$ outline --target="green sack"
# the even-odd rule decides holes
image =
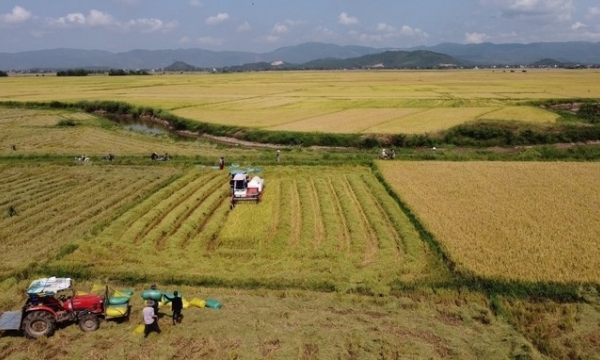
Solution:
[[[134,290],[130,289],[126,289],[122,290],[116,290],[120,293],[125,295],[132,296],[134,294]]]
[[[162,297],[162,292],[159,290],[145,290],[141,293],[141,297],[145,300],[161,301]]]
[[[120,305],[128,303],[129,299],[128,297],[109,297],[108,301],[109,305]]]
[[[207,299],[205,302],[205,307],[209,308],[220,309],[222,306],[222,304],[218,301],[214,299]]]

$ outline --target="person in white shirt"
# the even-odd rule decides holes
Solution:
[[[158,317],[153,307],[155,301],[148,300],[145,307],[144,307],[142,312],[143,314],[143,318],[145,326],[144,331],[144,337],[147,337],[152,331],[156,331],[160,335],[161,331],[158,324]]]

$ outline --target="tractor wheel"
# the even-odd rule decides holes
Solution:
[[[53,315],[48,312],[44,311],[35,311],[27,314],[23,322],[23,328],[25,333],[27,337],[35,339],[44,336],[50,336],[54,333],[56,326],[56,321]]]
[[[99,317],[93,314],[87,314],[79,317],[79,325],[82,331],[87,332],[95,331],[99,328],[100,322]]]

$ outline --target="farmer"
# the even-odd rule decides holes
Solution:
[[[279,162],[280,160],[280,150],[277,150],[276,161]]]
[[[168,297],[166,294],[164,295],[167,300],[171,301],[171,307],[173,314],[173,325],[176,325],[176,322],[181,322],[182,316],[181,312],[183,307],[182,298],[178,296],[178,291],[174,291],[173,296],[173,298]]]
[[[158,316],[158,311],[159,305],[157,301],[153,301],[153,305],[152,305],[154,312],[155,315]],[[157,286],[156,283],[152,283],[150,287],[150,290],[157,290]]]
[[[161,331],[158,324],[158,317],[154,311],[154,307],[155,301],[148,300],[145,307],[144,307],[142,312],[143,314],[144,326],[145,324],[144,331],[144,337],[146,338],[152,331],[156,331],[160,335]]]
[[[219,162],[219,169],[222,170],[223,170],[225,163],[224,157],[220,157]]]

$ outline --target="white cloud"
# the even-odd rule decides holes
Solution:
[[[144,18],[142,19],[137,19],[131,20],[125,24],[124,23],[124,28],[131,30],[138,30],[143,33],[150,33],[160,31],[166,32],[172,30],[179,24],[175,21],[168,22],[166,23],[159,19],[151,18]]]
[[[538,17],[543,17],[555,19],[561,21],[570,20],[575,9],[573,4],[574,0],[483,0],[482,4],[491,4],[500,8],[501,16],[507,18]]]
[[[0,16],[0,22],[8,24],[15,24],[23,22],[29,20],[32,16],[31,12],[19,6],[15,6],[10,13],[4,14]]]
[[[280,23],[276,23],[272,30],[272,33],[279,34],[287,33],[289,31],[289,27],[285,24]]]
[[[422,30],[418,28],[413,28],[409,26],[405,25],[400,29],[400,34],[407,36],[421,38],[426,38],[430,36],[427,33]]]
[[[182,44],[186,44],[190,43],[192,39],[188,36],[182,36],[184,37],[180,38],[179,43]]]
[[[220,13],[215,16],[210,17],[205,20],[205,23],[208,25],[213,25],[221,23],[225,21],[229,18],[229,15],[226,13]]]
[[[81,13],[70,13],[63,17],[48,20],[48,24],[52,27],[64,28],[77,27],[99,27],[111,30],[132,31],[138,31],[144,33],[150,33],[159,31],[168,32],[179,25],[176,21],[165,22],[162,20],[154,18],[148,18],[132,19],[126,22],[120,22],[109,14],[96,10],[91,10],[87,16]]]
[[[586,25],[578,21],[578,22],[575,23],[571,25],[571,29],[574,30],[579,30],[579,29],[587,27]]]
[[[239,25],[238,24],[237,31],[240,32],[246,32],[251,30],[252,28],[249,22],[245,21],[244,22]]]
[[[195,7],[202,7],[203,5],[203,3],[198,0],[190,0],[189,3],[190,6]]]
[[[374,29],[378,34],[372,35],[365,34],[357,35],[361,41],[383,41],[395,38],[401,38],[399,37],[408,38],[416,38],[421,39],[428,38],[429,34],[420,29],[411,27],[407,25],[404,25],[399,29],[385,23],[378,23]]]
[[[347,13],[343,12],[339,15],[338,20],[338,22],[343,25],[349,25],[347,26],[354,25],[355,25],[359,23],[359,20],[355,17],[349,16]]]
[[[465,40],[464,38],[465,43],[478,44],[483,42],[488,39],[490,39],[488,35],[484,33],[479,33],[473,32],[475,33],[466,33],[465,36]]]
[[[587,17],[589,18],[594,17],[600,15],[600,7],[590,7],[588,8]]]
[[[270,43],[276,42],[280,40],[282,35],[290,32],[292,28],[298,25],[302,24],[302,21],[298,21],[287,19],[285,21],[276,23],[270,31],[270,35],[266,37],[263,41]]]
[[[86,16],[81,13],[70,13],[63,17],[48,20],[49,25],[59,27],[68,27],[76,25],[86,25]]]
[[[382,32],[394,32],[395,30],[395,28],[394,27],[384,23],[380,23],[376,26],[376,30]]]
[[[117,23],[115,19],[110,15],[97,10],[92,9],[94,10],[91,10],[89,15],[86,19],[86,22],[91,26],[109,26]]]

